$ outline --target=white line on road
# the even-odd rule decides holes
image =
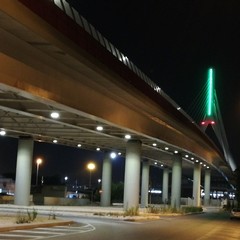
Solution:
[[[93,225],[89,224],[87,224],[87,225],[79,227],[68,227],[71,228],[77,228],[77,230],[73,232],[69,233],[70,232],[62,234],[61,236],[73,235],[76,234],[81,233],[85,233],[93,231],[97,230],[96,229]],[[45,236],[38,238],[39,239],[48,239],[53,238],[56,236],[43,237]],[[56,230],[56,227],[51,228]],[[65,231],[67,230],[66,228]],[[58,228],[57,230],[59,230]]]
[[[69,227],[62,226],[58,226],[50,228],[38,228],[26,230],[14,230],[10,232],[0,234],[0,239],[6,239],[6,237],[14,237],[14,239],[18,239],[16,238],[23,239],[47,239],[54,238],[58,236],[64,236],[88,232],[93,231],[97,228],[90,224],[86,224],[86,225],[79,227],[73,227],[67,226]],[[46,234],[50,235],[51,236],[46,236]],[[37,235],[32,235],[35,234]]]
[[[8,237],[23,238],[24,237],[26,239],[30,238],[31,239],[37,239],[37,237],[33,235],[29,235],[25,236],[16,234],[5,233],[7,234],[0,234],[0,237],[4,236],[2,237]]]
[[[55,234],[62,235],[62,233],[54,232],[50,232],[49,230],[47,231],[38,231],[33,229],[31,230],[15,230],[11,232],[26,233],[41,234],[49,234],[50,235],[51,234],[52,235],[54,234],[57,235]]]

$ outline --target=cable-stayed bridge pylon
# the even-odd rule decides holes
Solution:
[[[215,89],[215,72],[213,68],[208,68],[207,81],[197,98],[195,102],[193,102],[194,105],[198,104],[200,106],[196,112],[196,107],[194,107],[195,111],[189,110],[193,116],[196,122],[200,122],[201,128],[205,133],[208,127],[212,127],[219,144],[221,147],[226,161],[230,167],[232,171],[236,171],[236,165],[231,155],[224,126],[222,117],[218,100],[217,93]]]

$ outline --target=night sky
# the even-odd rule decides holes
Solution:
[[[42,142],[35,142],[34,145],[33,157],[32,172],[32,183],[35,184],[36,164],[36,159],[40,157],[43,161],[39,168],[39,179],[43,176],[46,181],[51,181],[65,183],[65,176],[69,177],[68,183],[74,184],[82,185],[89,185],[90,174],[87,165],[90,162],[94,162],[97,168],[91,173],[92,183],[96,185],[99,179],[101,179],[102,165],[104,154],[101,152],[95,152],[77,148]],[[6,137],[0,137],[0,175],[15,178],[16,163],[17,155],[18,139]],[[124,181],[124,158],[119,155],[116,159],[112,160],[112,168],[114,173],[113,178],[113,182]]]
[[[103,0],[99,1],[89,0],[69,0],[89,22],[93,25],[122,52],[131,60],[189,114],[199,111],[201,103],[195,104],[197,97],[203,90],[207,77],[207,69],[212,66],[215,70],[215,86],[219,102],[230,150],[236,163],[240,164],[239,142],[240,130],[240,73],[239,69],[240,63],[240,1],[236,0],[163,0],[131,1],[125,0],[117,1]]]
[[[240,129],[240,73],[239,69],[240,61],[240,0],[151,0],[145,1],[113,0],[69,0],[89,22],[93,25],[122,52],[156,83],[175,101],[187,112],[203,88],[206,81],[206,75],[208,67],[215,67],[216,88],[230,150],[236,163],[240,163],[239,143]],[[41,155],[46,159],[45,163],[41,166],[40,173],[48,175],[54,174],[71,175],[72,179],[79,179],[84,185],[88,178],[86,167],[86,161],[94,159],[100,168],[103,155],[68,147],[59,146],[51,144],[51,150],[49,154],[49,145],[42,143],[35,144],[34,157]],[[17,140],[4,140],[0,138],[0,160],[2,164],[6,157],[12,160],[8,162],[10,167],[6,168],[2,165],[0,173],[15,171]],[[98,170],[94,176],[95,180],[101,177]],[[119,159],[121,168],[124,169],[123,159]],[[193,108],[197,111],[200,107],[196,104]],[[117,163],[113,163],[113,168],[118,169]],[[123,180],[123,174],[119,179]],[[61,165],[65,166],[63,171]]]

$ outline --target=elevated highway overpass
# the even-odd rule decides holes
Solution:
[[[51,142],[56,139],[60,145],[79,146],[92,151],[99,147],[104,151],[112,150],[125,154],[127,142],[125,135],[130,134],[133,139],[141,142],[141,159],[148,160],[150,164],[156,164],[171,169],[175,161],[174,155],[181,155],[183,169],[192,169],[196,161],[207,169],[211,169],[215,174],[219,174],[231,184],[232,180],[232,170],[222,153],[189,116],[169,97],[155,84],[149,79],[125,56],[114,47],[63,0],[52,1],[48,0],[37,1],[25,0],[3,0],[1,5],[0,20],[0,65],[0,103],[1,129],[5,130],[8,136],[15,137],[31,136],[36,141]],[[53,110],[60,113],[60,119],[53,119],[49,116]],[[103,131],[99,131],[95,128],[99,125],[103,126]]]

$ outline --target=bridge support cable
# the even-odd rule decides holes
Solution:
[[[206,92],[207,94],[207,83],[206,83],[199,92],[193,100],[187,109],[187,113],[194,119],[196,123],[200,123],[205,117],[205,107],[207,103]]]
[[[215,102],[216,116],[218,124],[214,125],[213,128],[215,133],[218,138],[219,142],[220,143],[224,153],[225,158],[228,163],[233,171],[236,169],[236,165],[232,157],[230,152],[226,134],[224,126],[220,109],[216,92],[215,90],[214,98]]]

